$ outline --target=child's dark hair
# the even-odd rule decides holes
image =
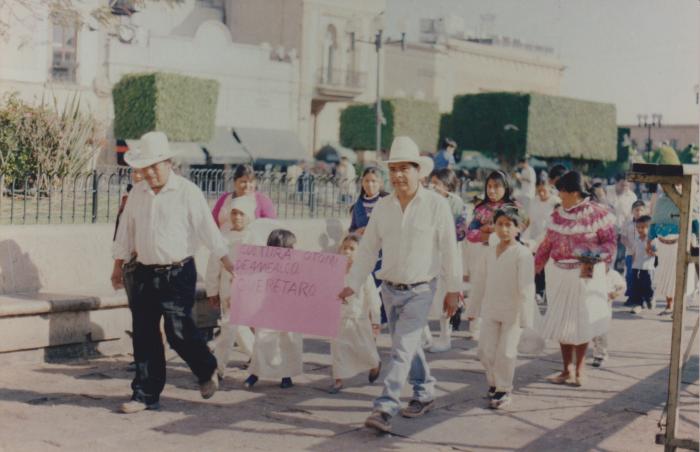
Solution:
[[[560,164],[555,164],[549,169],[548,174],[548,178],[556,182],[557,178],[558,179],[568,171],[567,169],[564,165]]]
[[[359,246],[360,240],[360,236],[356,234],[350,233],[343,238],[341,242],[341,245],[347,241],[351,241],[357,243]]]
[[[643,223],[649,223],[652,221],[652,217],[648,215],[643,215],[638,218],[634,220],[635,225],[636,224]]]
[[[583,176],[579,172],[575,171],[568,171],[558,179],[555,185],[558,191],[568,193],[579,193],[583,197],[589,196],[585,189],[584,184]]]
[[[446,168],[435,170],[431,173],[430,178],[435,177],[444,184],[449,192],[453,193],[457,190],[459,183],[456,173],[452,169]]]
[[[297,240],[295,235],[291,231],[284,229],[274,229],[270,234],[267,240],[267,246],[276,247],[289,248],[293,248]]]
[[[490,201],[487,190],[489,180],[499,181],[504,187],[505,191],[503,198],[500,200],[506,203],[513,203],[516,201],[512,197],[512,190],[509,183],[506,173],[500,170],[496,170],[491,172],[487,178],[484,183],[484,198],[475,208],[488,203]]]
[[[253,167],[249,164],[240,164],[235,168],[233,176],[233,180],[235,181],[243,177],[252,177],[253,179],[257,178]]]
[[[642,200],[637,200],[632,204],[631,209],[632,210],[639,207],[646,207],[646,203]]]
[[[511,220],[516,226],[520,227],[526,223],[526,219],[522,211],[517,206],[513,205],[504,205],[504,206],[495,211],[493,219],[494,223],[499,219],[497,218],[504,216]]]
[[[523,228],[528,225],[528,220],[523,211],[514,204],[508,204],[510,205],[505,205],[500,208],[494,213],[493,222],[495,223],[501,217],[506,217],[516,225],[520,230],[516,236],[516,240],[522,244],[521,235]]]

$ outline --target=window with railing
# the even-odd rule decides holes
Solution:
[[[78,26],[77,22],[67,17],[56,15],[52,17],[52,48],[51,79],[55,81],[66,82],[72,83],[76,82],[77,58],[77,36]]]

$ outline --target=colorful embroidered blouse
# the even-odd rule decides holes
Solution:
[[[466,237],[469,242],[478,243],[482,242],[480,229],[483,225],[492,224],[495,212],[506,203],[502,201],[496,202],[489,202],[483,203],[475,207],[472,221],[470,223],[467,229]]]
[[[605,255],[605,261],[610,263],[615,256],[617,248],[616,239],[615,217],[603,207],[586,199],[576,205],[568,209],[558,206],[552,214],[548,223],[545,238],[538,248],[535,257],[535,271],[539,273],[551,257],[556,262],[563,261],[573,262],[577,260],[576,255],[586,251],[597,252]]]

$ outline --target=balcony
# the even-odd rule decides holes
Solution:
[[[334,69],[330,69],[326,67],[319,70],[317,76],[317,89],[320,96],[328,100],[349,100],[361,94],[364,90],[366,86],[366,73],[353,71]]]

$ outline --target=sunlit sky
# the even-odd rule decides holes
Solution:
[[[553,47],[556,55],[566,67],[560,93],[564,96],[615,103],[617,107],[618,124],[636,124],[638,113],[661,113],[666,124],[698,124],[699,108],[695,101],[695,86],[698,82],[700,68],[700,1],[696,0],[386,0],[386,28],[394,37],[401,17],[409,19],[408,40],[417,42],[419,35],[419,18],[440,18],[450,13],[462,17],[466,28],[477,31],[481,24],[481,15],[488,14],[496,15],[492,26],[494,34],[521,39],[526,42]]]

